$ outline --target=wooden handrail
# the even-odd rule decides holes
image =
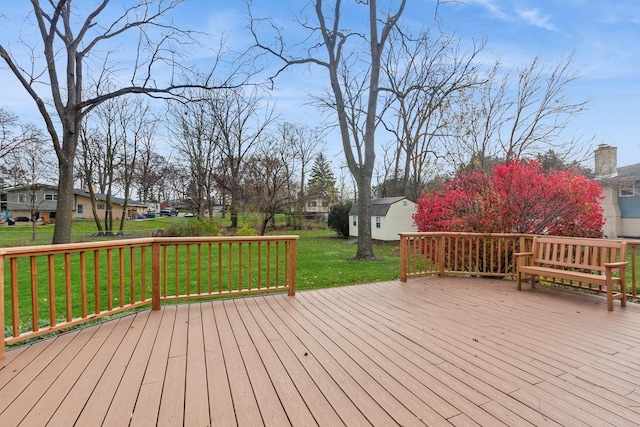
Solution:
[[[6,248],[0,248],[0,328],[4,344],[0,348],[0,358],[4,353],[5,346],[121,312],[148,306],[155,310],[159,310],[163,301],[274,291],[288,291],[288,295],[295,295],[296,236],[232,236],[228,237],[158,237],[100,242]],[[10,286],[9,306],[5,307],[5,284]],[[8,324],[11,333],[5,333]],[[11,320],[7,325],[6,316]],[[7,270],[5,262],[11,267]]]

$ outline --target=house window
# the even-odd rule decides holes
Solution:
[[[316,201],[312,201],[308,203],[308,207],[316,207]]]
[[[357,226],[357,217],[358,216],[354,215],[352,217],[353,222],[353,226]]]
[[[377,216],[376,219],[376,228],[381,228],[381,217]]]
[[[21,204],[25,204],[27,203],[27,199],[26,194],[22,193],[21,193],[19,194],[18,195],[18,203]]]
[[[323,201],[322,203],[322,207],[328,207],[328,203],[327,201]]]
[[[97,204],[97,209],[99,210],[103,210],[105,209],[105,205],[100,203],[101,204]]]
[[[45,200],[48,201],[57,201],[58,199],[58,195],[56,194],[45,194]]]
[[[635,195],[635,182],[625,182],[627,183],[623,183],[619,184],[619,197],[631,197]]]

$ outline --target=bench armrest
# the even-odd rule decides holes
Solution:
[[[532,252],[520,252],[518,253],[514,253],[515,258],[516,257],[532,256],[535,254]]]
[[[607,268],[619,268],[626,267],[628,263],[627,261],[619,261],[621,262],[616,262],[604,263],[604,266]]]

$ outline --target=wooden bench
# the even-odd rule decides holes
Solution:
[[[536,236],[533,240],[531,252],[514,253],[517,271],[517,289],[521,291],[521,281],[529,274],[531,281],[531,288],[535,287],[536,278],[540,276],[546,282],[583,289],[599,293],[606,293],[608,310],[613,311],[613,299],[619,299],[622,307],[626,306],[626,282],[625,278],[627,246],[626,242],[599,239],[550,236]],[[614,285],[620,286],[620,292],[614,292]]]

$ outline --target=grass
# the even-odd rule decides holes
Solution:
[[[400,260],[398,248],[398,244],[380,243],[374,243],[374,252],[378,261],[356,261],[352,259],[356,254],[357,246],[337,237],[332,230],[311,230],[309,231],[293,231],[279,232],[273,234],[296,234],[300,236],[297,245],[297,269],[296,286],[298,290],[314,289],[391,280],[399,278],[400,268]]]

